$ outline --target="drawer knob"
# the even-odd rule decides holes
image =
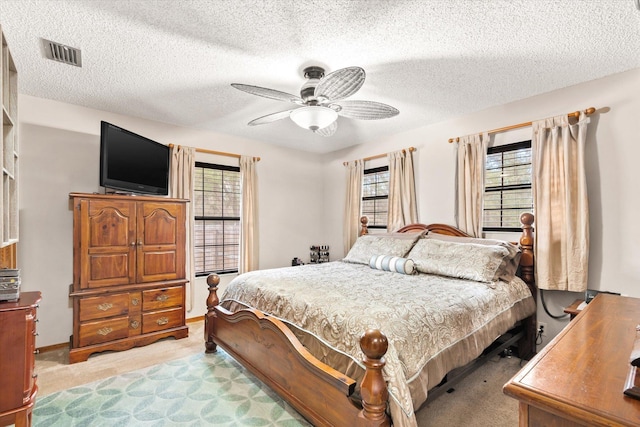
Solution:
[[[33,333],[33,336],[39,336],[39,334],[35,331],[33,331],[32,335]]]
[[[113,329],[109,327],[105,327],[100,329],[96,332],[100,335],[105,336],[112,332],[113,330]]]
[[[113,306],[113,304],[109,303],[102,303],[97,306],[98,309],[102,311],[106,311],[112,308]]]
[[[38,377],[38,374],[34,373],[33,375],[32,373],[32,378],[35,379]]]
[[[131,300],[131,304],[134,306],[140,305],[139,304],[139,300],[138,298],[134,298]]]
[[[157,318],[156,324],[160,326],[166,325],[169,321],[170,320],[166,317],[162,317],[158,319]]]
[[[40,350],[39,349],[35,349],[33,353],[37,355],[38,354],[40,354]]]
[[[140,325],[140,322],[136,320],[134,320],[130,322],[130,325],[131,329],[138,329]]]
[[[158,295],[156,298],[156,302],[157,301],[163,302],[168,300],[170,298],[167,295],[163,294],[162,295]]]

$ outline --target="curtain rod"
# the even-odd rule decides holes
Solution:
[[[200,153],[204,153],[218,155],[230,157],[240,158],[242,156],[239,154],[231,153],[218,151],[199,148],[195,148],[195,151]],[[260,157],[254,157],[254,160],[259,161],[261,160]],[[172,148],[176,145],[172,144],[167,145],[170,148]],[[179,148],[180,146],[181,145],[176,146]]]
[[[513,125],[487,131],[488,134],[491,134],[503,132],[519,128],[527,127],[532,125],[532,121]],[[596,110],[593,106],[583,111],[588,115],[593,114]],[[580,111],[575,111],[566,115],[569,117],[579,117]],[[450,143],[459,141],[459,137],[455,138],[451,138],[447,141]]]
[[[384,157],[388,155],[388,153],[383,153],[385,154],[381,154],[368,157],[367,157],[361,160],[365,161],[368,161]],[[408,150],[410,152],[416,151],[416,148],[414,147],[409,147]],[[348,162],[343,162],[343,165],[346,166],[348,165]],[[401,151],[406,152],[405,148]]]

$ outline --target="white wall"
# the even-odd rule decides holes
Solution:
[[[18,260],[22,276],[22,290],[42,290],[43,298],[39,312],[40,321],[38,347],[67,342],[72,332],[72,309],[68,294],[72,278],[72,213],[67,205],[69,192],[103,192],[99,185],[99,137],[101,120],[108,121],[165,144],[169,143],[262,157],[257,167],[259,183],[260,268],[288,266],[295,256],[308,260],[309,246],[322,238],[322,218],[322,166],[314,154],[271,146],[254,141],[173,126],[28,96],[21,95],[19,101],[20,113],[20,238]],[[192,303],[187,318],[202,316],[206,311],[207,286],[204,278],[198,278],[188,298]],[[237,159],[198,153],[197,161],[237,165]],[[227,275],[222,278],[223,287],[236,275]]]
[[[640,232],[635,220],[640,208],[637,185],[640,180],[638,161],[640,154],[640,68],[493,108],[445,122],[410,130],[394,136],[330,154],[325,157],[325,230],[334,248],[342,248],[342,208],[344,201],[345,176],[343,162],[412,146],[417,148],[414,157],[420,222],[454,224],[454,153],[452,144],[447,143],[449,138],[475,133],[592,107],[599,109],[589,124],[586,160],[590,213],[590,238],[589,288],[619,292],[634,297],[640,297]],[[545,300],[552,314],[562,314],[563,308],[583,295],[567,292],[547,292]],[[548,317],[539,305],[538,319],[548,324],[546,342],[566,325],[567,319],[555,320]]]

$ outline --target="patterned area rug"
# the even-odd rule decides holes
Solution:
[[[38,427],[61,426],[208,426],[310,426],[303,417],[281,399],[275,393],[242,367],[223,351],[219,350],[214,354],[200,354],[117,376],[52,394],[37,400],[33,415],[33,425]]]

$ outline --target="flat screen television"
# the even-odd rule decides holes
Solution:
[[[125,192],[160,195],[168,195],[169,161],[169,147],[109,123],[102,121],[101,126],[100,159],[100,185],[108,189],[120,190]]]

